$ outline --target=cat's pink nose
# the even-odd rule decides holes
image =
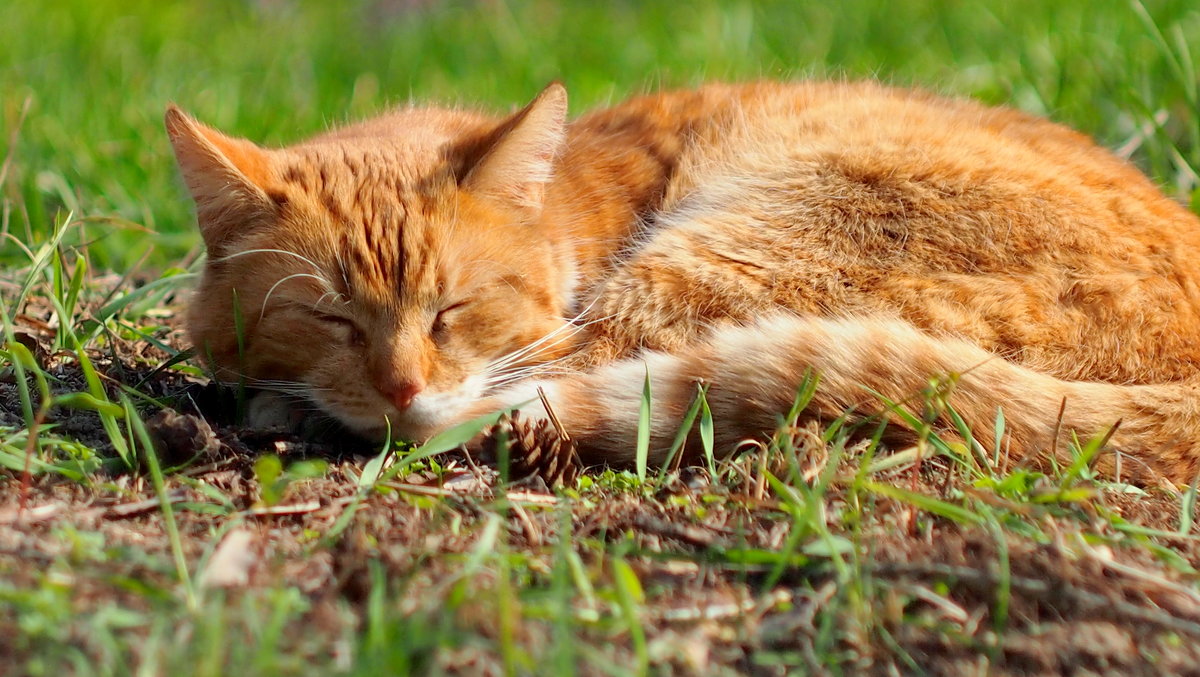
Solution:
[[[424,381],[409,382],[393,384],[385,388],[381,389],[382,394],[400,411],[407,409],[418,394],[424,389],[425,385]]]

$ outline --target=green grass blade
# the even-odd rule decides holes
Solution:
[[[922,510],[963,524],[980,525],[986,521],[978,514],[967,509],[929,496],[890,485],[867,480],[862,486],[869,491],[896,500],[910,504]]]
[[[66,293],[65,273],[61,253],[57,248],[53,253],[50,268],[51,274],[51,293],[49,297],[59,309],[58,314],[59,324],[55,342],[56,349],[63,346],[61,333],[64,329],[72,326],[74,320],[63,313],[62,303],[65,299]]]
[[[532,402],[531,400],[507,409],[483,415],[453,427],[436,435],[409,453],[397,459],[380,477],[380,481],[390,480],[414,463],[458,447],[472,440],[489,427],[495,425],[504,414]]]
[[[764,591],[772,589],[787,570],[798,562],[807,563],[807,558],[802,557],[798,560],[794,557],[800,550],[801,543],[812,535],[812,524],[806,517],[808,501],[798,494],[798,489],[783,482],[765,469],[761,470],[776,496],[781,500],[788,510],[790,521],[787,539],[781,548],[770,572],[761,586]]]
[[[1009,621],[1009,611],[1012,595],[1012,575],[1009,554],[1008,539],[1000,524],[993,514],[987,513],[987,525],[996,544],[997,552],[997,580],[994,600],[992,610],[992,627],[997,639],[993,646],[993,660],[999,659],[999,649],[1003,644]]]
[[[1002,407],[997,407],[993,433],[993,443],[992,468],[997,470],[1000,466],[1002,443],[1006,430],[1006,422]]]
[[[85,258],[81,256],[77,256],[75,260],[74,272],[71,276],[67,294],[63,304],[63,308],[65,315],[64,319],[68,320],[68,322],[74,321],[74,315],[84,282],[87,276],[87,262]]]
[[[785,420],[790,424],[796,421],[801,412],[807,407],[816,393],[821,377],[810,368],[805,370],[792,405]]]
[[[23,343],[13,342],[8,346],[8,350],[13,360],[13,364],[23,366],[26,372],[33,374],[40,401],[40,410],[48,407],[51,394],[48,382],[45,373],[41,368],[33,354]]]
[[[1189,534],[1192,528],[1196,503],[1197,490],[1200,483],[1200,473],[1191,482],[1188,488],[1181,497],[1180,516],[1178,533],[1185,535]]]
[[[120,314],[141,315],[134,307],[143,304],[150,306],[158,305],[162,297],[170,293],[175,292],[192,283],[197,276],[189,273],[181,273],[158,279],[130,291],[110,301],[97,310],[95,314],[97,320],[104,322]]]
[[[640,617],[640,609],[644,599],[644,594],[638,577],[628,563],[621,559],[615,557],[610,563],[618,603],[624,623],[627,628],[632,642],[637,663],[634,671],[635,675],[646,675],[649,671],[649,653],[645,634]]]
[[[195,357],[196,353],[194,349],[189,348],[185,350],[175,352],[172,356],[165,360],[133,386],[136,388],[140,388],[164,372],[179,364],[185,363]]]
[[[574,643],[574,613],[571,556],[574,552],[571,539],[572,527],[571,510],[561,509],[558,516],[558,534],[551,577],[550,587],[554,602],[553,613],[553,633],[554,639],[552,652],[553,672],[557,675],[570,676],[576,674],[575,664],[577,659]]]
[[[716,466],[714,450],[714,425],[713,416],[707,400],[708,384],[698,386],[701,405],[701,410],[699,430],[704,458],[711,476],[716,476]]]
[[[121,399],[125,412],[125,417],[131,429],[132,434],[140,444],[156,495],[159,500],[160,508],[175,564],[177,575],[184,589],[189,609],[196,610],[197,600],[184,553],[181,539],[171,503],[166,490],[165,481],[156,451],[143,422],[129,399],[122,395]]]
[[[681,423],[679,429],[666,457],[661,467],[661,471],[664,472],[671,467],[677,454],[681,453],[690,432],[701,409],[701,403],[704,392],[704,387],[701,383]]]
[[[8,336],[6,350],[0,352],[13,368],[22,414],[27,426],[32,426],[34,419],[33,398],[28,386],[28,380],[25,364],[16,356],[16,346],[20,345],[13,336],[11,325],[8,321],[8,316],[4,316],[6,332]]]
[[[636,448],[636,472],[639,482],[645,482],[647,474],[648,457],[651,432],[651,382],[648,365],[647,364],[639,411]]]
[[[115,417],[123,417],[124,410],[119,406],[105,399],[97,398],[88,393],[78,392],[56,396],[53,400],[54,405],[78,410],[93,411]]]
[[[1079,446],[1077,438],[1074,442],[1074,446],[1078,448],[1078,452],[1074,456],[1073,460],[1064,473],[1062,479],[1062,486],[1066,487],[1080,478],[1098,454],[1106,447],[1107,443],[1120,425],[1120,420],[1102,435],[1093,436],[1086,444]]]
[[[36,456],[27,457],[25,449],[28,438],[28,431],[23,431],[19,434],[12,436],[0,442],[0,466],[8,469],[16,473],[21,473],[28,464],[31,474],[54,473],[77,482],[85,480],[87,476],[78,469],[72,468],[65,464],[48,462]]]
[[[129,448],[116,420],[117,416],[101,409],[97,411],[109,441],[126,467],[131,469],[135,467],[136,461]],[[88,387],[89,394],[95,399],[111,403],[95,369],[82,345],[76,340],[74,347],[75,354]]]
[[[390,418],[385,417],[387,428],[385,440],[379,453],[364,465],[362,472],[358,479],[359,487],[373,487],[383,472],[387,460],[391,457],[393,448]]]
[[[24,281],[18,293],[14,298],[9,311],[10,316],[15,317],[20,311],[28,295],[38,281],[44,279],[44,270],[57,254],[57,250],[60,243],[74,217],[74,213],[68,213],[63,221],[55,226],[51,239],[40,246],[32,258]]]

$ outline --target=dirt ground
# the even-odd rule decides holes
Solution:
[[[714,481],[705,470],[684,468],[645,491],[630,490],[590,469],[591,488],[555,493],[536,475],[500,492],[493,468],[458,451],[441,459],[439,473],[424,468],[359,496],[358,479],[375,450],[334,433],[315,441],[234,426],[230,393],[168,371],[153,374],[154,351],[138,356],[94,356],[104,374],[171,403],[179,415],[147,417],[158,442],[186,562],[208,564],[201,585],[247,591],[285,584],[300,590],[313,606],[289,635],[337,638],[361,625],[378,571],[404,591],[400,614],[428,615],[487,535],[486,523],[499,517],[506,548],[526,556],[528,588],[544,587],[568,527],[569,546],[600,580],[607,580],[612,550],[620,551],[647,594],[639,615],[657,674],[785,674],[787,667],[868,674],[1200,674],[1200,599],[1192,567],[1200,563],[1200,540],[1179,535],[1180,495],[1154,487],[1135,493],[1107,489],[1064,509],[1014,502],[947,477],[949,465],[936,460],[875,478],[952,502],[965,491],[1007,515],[1004,525],[961,524],[880,495],[858,510],[848,484],[857,460],[848,457],[822,500],[825,525],[855,545],[839,559],[817,553],[780,569],[743,553],[780,553],[793,528],[785,505],[758,481]],[[0,582],[6,590],[32,590],[45,583],[46,571],[68,564],[73,616],[83,618],[106,607],[154,609],[152,590],[172,590],[171,548],[160,503],[148,473],[109,468],[79,482],[44,472],[25,481],[17,470],[0,471]],[[329,462],[324,476],[294,481],[277,502],[267,505],[254,467],[263,454]],[[471,583],[478,600],[454,613],[455,626],[489,639],[498,633],[490,611],[495,572],[488,570]],[[581,622],[575,640],[618,664],[632,665],[633,641],[601,623]],[[105,454],[110,445],[94,413],[56,409],[45,423]],[[17,662],[44,648],[27,640],[19,611],[0,602],[0,655]],[[437,657],[439,669],[495,675],[497,659],[484,648],[466,648]],[[84,387],[72,358],[40,350],[44,365],[63,392]],[[533,656],[545,652],[551,634],[544,619],[524,618],[515,640]],[[23,421],[12,370],[0,379],[0,425],[16,426]],[[93,535],[107,551],[139,554],[88,560],[64,533]],[[1146,536],[1113,530],[1118,521],[1164,532]],[[86,652],[94,641],[81,623],[70,640]],[[295,651],[335,652],[332,643],[307,642]],[[338,525],[349,509],[355,511],[347,527]],[[590,603],[576,595],[580,611]]]

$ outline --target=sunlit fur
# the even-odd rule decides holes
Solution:
[[[565,122],[566,91],[552,84],[533,103],[508,117],[448,109],[407,108],[284,149],[263,149],[201,125],[172,107],[166,124],[196,205],[210,259],[190,312],[190,331],[196,345],[225,377],[246,376],[290,397],[308,399],[362,434],[382,435],[385,416],[400,436],[423,437],[485,411],[535,398],[541,385],[562,424],[592,461],[627,463],[632,459],[640,398],[647,369],[653,382],[652,462],[665,454],[702,378],[723,451],[775,427],[775,415],[788,408],[805,373],[821,374],[821,387],[805,415],[831,420],[852,407],[861,417],[887,409],[875,391],[919,414],[931,377],[958,375],[949,401],[988,450],[997,408],[1003,408],[1011,455],[1062,453],[1076,431],[1082,438],[1122,422],[1110,445],[1122,452],[1122,477],[1188,482],[1200,468],[1200,222],[1135,170],[1084,136],[1027,114],[867,83],[759,83],[648,95]],[[410,405],[389,396],[400,384],[420,384]],[[1099,468],[1114,474],[1117,454],[1105,452]],[[540,401],[523,407],[529,416],[545,415]],[[951,432],[944,411],[934,425]],[[234,316],[244,329],[239,350]]]

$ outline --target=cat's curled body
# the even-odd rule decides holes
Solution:
[[[1190,481],[1200,465],[1200,222],[1138,172],[1076,132],[1023,113],[868,83],[756,83],[649,95],[566,122],[566,92],[555,83],[524,109],[505,118],[438,108],[407,108],[282,149],[267,149],[214,132],[171,107],[166,121],[210,254],[190,315],[191,338],[220,371],[307,401],[365,435],[395,434],[420,438],[489,410],[523,402],[525,416],[544,416],[538,386],[589,462],[627,463],[632,459],[645,373],[653,384],[651,460],[662,459],[703,378],[722,450],[771,431],[807,372],[820,374],[820,386],[804,415],[830,420],[853,408],[859,416],[885,412],[880,395],[919,412],[930,378],[955,374],[951,403],[986,449],[1001,407],[1012,454],[1044,454],[1063,447],[1054,436],[1102,434],[1121,421],[1109,444],[1124,453],[1123,477]],[[1114,471],[1114,453],[1099,458],[1101,470]],[[241,347],[234,331],[235,314],[244,326]]]

